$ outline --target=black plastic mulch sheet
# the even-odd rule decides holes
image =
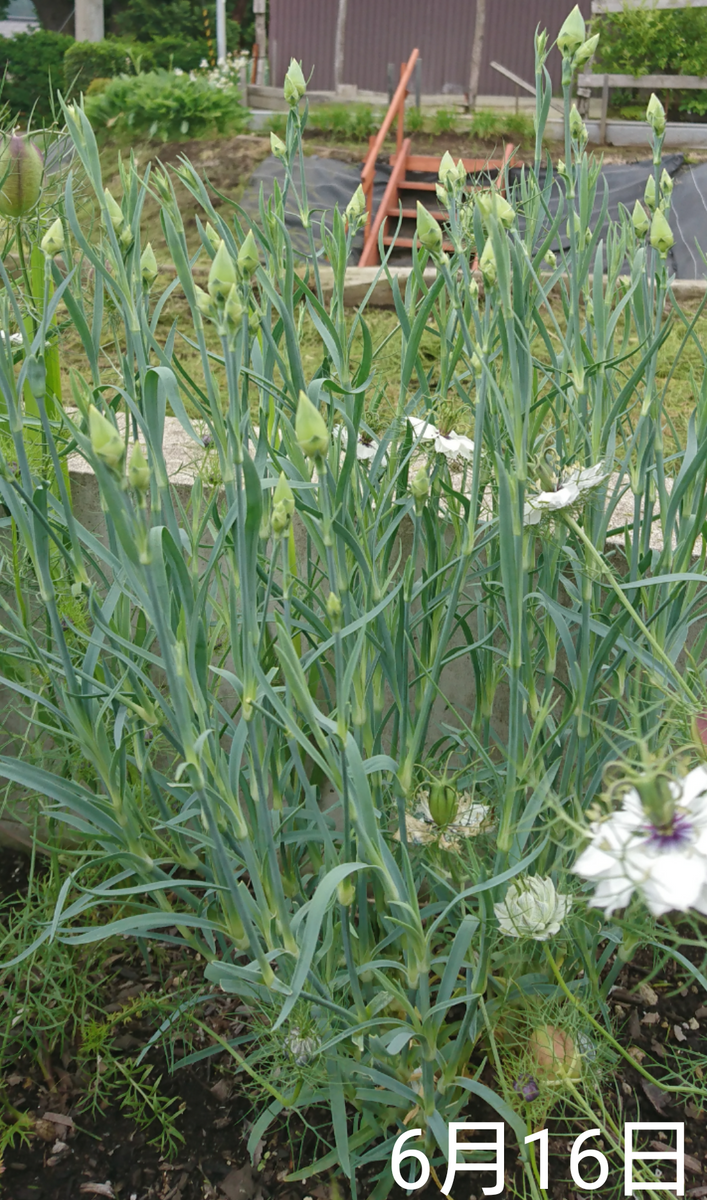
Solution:
[[[707,276],[707,264],[703,261],[699,247],[707,256],[707,164],[688,166],[681,152],[664,156],[663,165],[674,181],[670,222],[675,238],[675,244],[669,255],[668,263],[671,273],[681,279],[700,279]],[[337,203],[342,213],[360,182],[360,165],[310,155],[305,160],[305,178],[310,208],[315,210],[313,223],[316,243],[320,242],[319,224],[323,215],[330,228],[332,211]],[[631,211],[637,198],[642,201],[647,180],[653,169],[652,161],[646,160],[634,163],[609,164],[603,167],[598,187],[595,211],[598,220],[602,199],[602,178],[608,189],[608,214],[610,219],[618,220],[619,204]],[[284,181],[284,170],[281,162],[272,155],[258,166],[251,178],[241,201],[242,208],[257,221],[260,189],[262,184],[266,200],[271,195],[273,182],[276,178],[282,188]],[[309,238],[301,223],[294,197],[289,195],[285,221],[291,233],[295,252],[305,257],[309,254]],[[390,167],[379,163],[374,186],[374,213],[380,203],[390,175]],[[559,189],[555,186],[548,206],[552,214],[557,211]],[[566,224],[563,216],[558,241],[567,249]],[[354,243],[354,257],[361,253],[363,239],[360,232]],[[510,171],[511,190],[519,175],[517,168]],[[295,184],[299,192],[299,166],[293,172]]]

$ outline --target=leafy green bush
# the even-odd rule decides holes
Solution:
[[[163,0],[128,0],[127,4],[116,18],[115,25],[120,34],[140,41],[148,42],[168,37],[181,37],[191,40],[204,41],[208,29],[213,44],[215,40],[216,22],[216,8],[214,0]],[[229,19],[227,23],[227,42],[229,51],[237,50],[240,42],[240,27],[237,22]]]
[[[654,74],[677,74],[707,76],[707,9],[689,7],[677,10],[654,9],[647,6],[627,7],[621,12],[602,15],[593,22],[593,30],[601,34],[594,70],[602,72],[637,75]],[[674,90],[670,97],[670,108],[682,112],[707,112],[707,93]],[[629,100],[631,93],[624,89],[620,93],[614,92],[614,101],[618,104]]]
[[[191,38],[177,34],[173,34],[145,41],[134,42],[132,51],[136,70],[139,62],[139,68],[143,71],[178,68],[186,72],[198,69],[209,56],[209,46],[205,38]]]
[[[319,136],[333,136],[341,140],[366,141],[371,134],[377,131],[381,117],[369,105],[361,104],[331,104],[312,107],[309,125],[309,131]]]
[[[165,141],[185,136],[195,137],[214,130],[221,133],[244,128],[247,121],[247,112],[241,105],[237,89],[233,86],[223,89],[213,85],[205,75],[193,78],[189,75],[160,70],[141,74],[135,77],[123,76],[113,79],[99,94],[86,97],[86,113],[95,129],[110,128],[117,134],[140,134]]]
[[[38,116],[45,118],[51,117],[57,89],[64,86],[64,56],[75,40],[70,36],[50,31],[40,30],[33,33],[21,33],[9,38],[0,38],[0,73],[6,72],[1,98],[8,102],[12,111],[26,115],[33,111]]]
[[[100,42],[74,42],[66,51],[64,58],[64,87],[66,96],[72,96],[88,89],[91,82],[97,78],[111,78],[122,73],[130,73],[132,69],[130,53],[130,44],[113,39],[106,39]]]

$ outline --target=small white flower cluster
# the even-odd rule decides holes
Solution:
[[[212,68],[207,59],[202,59],[199,68],[189,72],[189,78],[193,81],[204,80],[213,87],[220,90],[227,90],[240,87],[243,69],[251,62],[247,55],[239,55],[234,52],[229,55]],[[172,69],[174,75],[181,76],[186,73],[180,68],[176,67]]]
[[[693,908],[707,916],[707,768],[699,766],[682,779],[670,781],[669,786],[674,804],[672,818],[664,825],[657,826],[646,811],[637,788],[631,788],[624,797],[621,808],[604,820],[596,822],[591,826],[591,842],[575,863],[574,872],[597,885],[591,906],[604,909],[607,915],[627,906],[634,892],[638,891],[654,916],[660,916],[672,910],[684,911]]]
[[[493,906],[501,931],[508,936],[543,941],[558,933],[571,905],[571,895],[557,892],[551,877],[529,876],[521,881],[511,883],[502,902]]]
[[[583,493],[600,485],[608,476],[603,464],[598,464],[592,467],[576,470],[568,475],[560,487],[553,491],[543,491],[530,498],[525,506],[524,521],[526,525],[534,525],[539,523],[545,515],[571,507],[579,501]]]
[[[450,459],[463,458],[469,460],[473,457],[474,446],[473,440],[464,435],[457,434],[453,431],[445,433],[427,420],[411,417],[407,417],[417,440],[434,442],[434,452],[443,454]]]

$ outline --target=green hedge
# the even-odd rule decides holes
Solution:
[[[124,74],[130,75],[177,67],[187,72],[197,68],[208,55],[208,46],[206,40],[189,39],[177,35],[144,42],[133,42],[123,39],[109,38],[97,43],[74,42],[65,53],[63,81],[67,94],[72,95],[87,91],[92,81],[97,78],[108,79]]]
[[[51,118],[53,96],[64,83],[64,56],[75,41],[72,37],[51,31],[39,30],[33,33],[21,33],[9,38],[0,37],[0,77],[5,74],[1,98],[9,103],[13,115],[19,113],[27,115],[33,110],[36,117]]]
[[[188,74],[176,75],[172,72],[156,71],[129,78],[124,76],[111,79],[103,90],[86,98],[86,112],[94,129],[109,128],[112,135],[122,137],[140,135],[153,139],[165,141],[182,137],[196,137],[212,132],[238,131],[246,127],[248,113],[241,104],[236,87],[223,89],[212,86],[202,76],[192,80]]]
[[[688,8],[681,10],[661,10],[641,7],[607,15],[594,19],[592,30],[601,34],[594,69],[600,72],[640,75],[651,74],[677,74],[707,76],[707,8]],[[704,113],[707,109],[707,93],[674,90],[670,97],[670,110],[681,112]],[[620,103],[622,98],[628,99],[631,93],[614,93],[614,101]]]

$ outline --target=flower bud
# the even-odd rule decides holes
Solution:
[[[222,304],[226,301],[233,285],[236,281],[236,268],[222,239],[211,265],[208,280],[208,292],[214,302]]]
[[[216,230],[213,227],[210,222],[207,222],[204,232],[214,252],[217,252],[221,242],[220,236]]]
[[[442,253],[443,241],[442,229],[438,223],[418,200],[417,205],[417,236],[421,245],[433,255],[438,256]]]
[[[492,213],[505,228],[511,228],[515,221],[516,213],[512,206],[498,191],[492,190],[478,195],[477,204],[485,221]]]
[[[293,107],[297,105],[299,101],[306,93],[306,82],[300,64],[293,58],[291,62],[285,78],[283,91],[284,97],[288,104]]]
[[[599,41],[600,35],[596,34],[583,43],[576,52],[574,58],[574,64],[575,68],[581,68],[594,55]]]
[[[116,470],[121,466],[125,452],[125,447],[123,439],[114,425],[91,404],[89,408],[88,419],[89,435],[93,452],[110,468]]]
[[[648,177],[644,192],[644,201],[647,207],[651,212],[655,210],[656,206],[656,188],[654,176],[652,172]]]
[[[64,232],[61,219],[57,218],[50,227],[42,239],[41,244],[41,251],[48,257],[54,257],[62,252],[65,246]]]
[[[430,786],[428,807],[434,823],[443,828],[453,822],[457,814],[458,808],[458,794],[456,788],[444,778],[433,781]]]
[[[356,227],[366,212],[366,197],[362,186],[359,185],[351,198],[346,208],[345,213],[349,226]]]
[[[291,516],[295,508],[295,498],[284,471],[281,472],[273,494],[273,504],[282,506],[287,515]]]
[[[250,278],[257,269],[260,264],[258,249],[252,230],[249,230],[238,252],[237,259],[238,270],[243,278]]]
[[[451,189],[456,181],[457,177],[457,170],[456,165],[449,151],[445,151],[440,163],[438,174],[439,182],[445,187]]]
[[[648,215],[639,200],[636,200],[632,214],[632,224],[637,237],[640,239],[644,239],[650,227],[650,219]]]
[[[270,136],[271,153],[280,160],[285,160],[287,156],[287,148],[285,142],[275,133],[271,131]]]
[[[483,373],[483,364],[481,358],[475,350],[471,356],[470,365],[475,376],[480,377]]]
[[[326,454],[329,446],[329,435],[327,426],[318,409],[304,392],[300,390],[295,422],[295,432],[297,441],[303,453],[309,458],[322,457]]]
[[[668,252],[674,244],[674,238],[669,224],[662,210],[658,208],[652,218],[650,233],[650,242],[653,248],[657,250],[662,258],[666,258]]]
[[[555,270],[557,263],[556,255],[552,250],[548,250],[545,254],[544,261],[551,270]]]
[[[558,933],[571,905],[571,896],[557,892],[551,877],[530,876],[511,883],[502,902],[493,906],[501,931],[510,937],[545,941]]]
[[[669,199],[672,195],[674,187],[674,181],[665,168],[664,167],[660,179],[660,185],[661,195],[667,199]]]
[[[666,124],[666,117],[664,107],[656,95],[652,94],[647,107],[646,114],[646,120],[652,127],[656,135],[660,136],[664,133]]]
[[[413,497],[415,504],[415,509],[417,516],[421,515],[430,491],[430,481],[425,467],[420,467],[410,482],[410,491]]]
[[[199,312],[205,317],[209,319],[214,319],[216,315],[216,305],[209,295],[201,288],[195,284],[196,305]]]
[[[449,197],[446,188],[441,184],[438,181],[435,186],[436,197],[439,203],[443,208],[447,208],[449,203]]]
[[[43,174],[43,164],[42,155],[34,144],[25,138],[13,135],[10,139],[6,140],[0,152],[0,214],[5,217],[16,218],[24,216],[36,206],[41,194]]]
[[[271,525],[273,536],[277,538],[281,537],[289,528],[291,517],[283,504],[274,504],[272,512]]]
[[[238,286],[233,284],[228,295],[224,308],[224,314],[228,322],[233,326],[237,328],[241,325],[243,317],[246,311],[241,301],[238,291]]]
[[[564,58],[572,58],[575,53],[586,40],[586,27],[584,19],[577,4],[564,21],[557,39],[557,46]]]
[[[125,222],[123,211],[107,187],[104,190],[104,195],[109,222],[116,233],[123,229]]]
[[[356,893],[356,889],[355,884],[351,878],[347,877],[338,884],[337,889],[337,896],[339,904],[347,908],[353,903]]]
[[[577,141],[582,141],[586,131],[583,120],[575,104],[573,104],[570,112],[569,121],[570,134],[573,139]]]
[[[478,302],[479,288],[478,283],[475,278],[471,276],[468,287],[468,292],[473,305]]]
[[[557,173],[561,176],[566,176],[566,165],[563,159],[559,159],[557,163]]]
[[[158,270],[157,261],[150,242],[148,242],[141,256],[140,263],[142,284],[149,291],[157,278]]]
[[[486,287],[491,287],[495,284],[497,277],[497,266],[491,238],[487,238],[479,263],[479,268]]]
[[[136,442],[132,451],[128,467],[128,480],[131,486],[140,493],[145,493],[149,489],[150,483],[150,470],[142,448],[139,442]]]
[[[339,630],[341,626],[342,607],[340,599],[334,592],[330,592],[327,599],[326,606],[327,613],[333,630]]]
[[[543,30],[535,34],[535,52],[536,56],[539,60],[544,61],[547,51],[548,35],[546,30]]]

